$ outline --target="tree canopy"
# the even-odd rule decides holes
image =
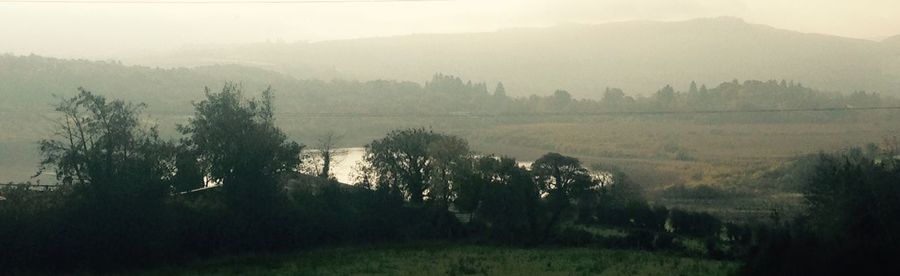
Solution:
[[[180,129],[186,137],[184,142],[195,154],[202,170],[210,181],[223,186],[227,195],[234,203],[243,202],[248,206],[270,202],[280,189],[277,177],[283,173],[299,170],[301,145],[287,139],[286,135],[275,125],[273,112],[272,89],[263,90],[261,99],[245,99],[240,86],[228,83],[218,94],[206,90],[206,99],[195,104],[196,114]]]
[[[87,195],[103,200],[119,199],[117,202],[139,202],[158,199],[168,194],[168,187],[172,172],[173,154],[173,145],[160,139],[155,126],[150,126],[140,116],[140,112],[144,105],[128,103],[120,100],[111,101],[102,96],[96,95],[85,89],[79,88],[79,93],[74,97],[62,100],[54,109],[63,115],[58,121],[55,138],[39,141],[42,157],[40,170],[54,170],[57,177],[63,185],[74,185],[76,189],[85,191]]]
[[[414,129],[396,130],[388,133],[386,137],[372,142],[366,146],[366,153],[364,158],[376,175],[376,184],[378,189],[382,189],[395,193],[400,193],[413,204],[423,204],[426,194],[430,200],[446,203],[450,198],[449,191],[453,189],[460,177],[460,172],[466,169],[467,161],[471,154],[465,141],[457,137],[418,128]]]

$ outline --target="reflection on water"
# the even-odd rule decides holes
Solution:
[[[344,148],[337,151],[344,153],[340,156],[337,156],[332,162],[331,172],[337,180],[343,183],[354,183],[361,163],[363,160],[364,152],[364,148],[360,147],[356,147],[352,148]]]
[[[365,153],[365,149],[361,147],[355,147],[351,148],[344,148],[336,150],[345,154],[336,157],[332,164],[331,172],[337,180],[343,183],[351,184],[355,182],[358,175],[359,175],[358,170],[361,165]],[[534,161],[521,161],[517,163],[521,166],[529,167]]]

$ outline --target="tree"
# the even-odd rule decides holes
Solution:
[[[533,163],[531,169],[535,180],[542,194],[547,196],[546,197],[551,216],[545,228],[545,238],[548,237],[553,226],[557,224],[562,214],[569,206],[571,200],[579,198],[591,190],[596,183],[592,179],[587,169],[583,167],[578,159],[562,155],[558,153],[547,153]]]
[[[433,142],[428,146],[428,154],[432,157],[433,168],[429,183],[429,190],[428,195],[430,199],[446,207],[455,196],[455,192],[460,184],[468,180],[468,177],[471,173],[471,155],[467,142],[459,137],[446,135]]]
[[[327,178],[331,177],[330,169],[332,164],[335,160],[336,155],[342,154],[340,150],[336,149],[336,144],[342,137],[336,136],[333,132],[329,132],[318,140],[319,144],[319,150],[320,154],[323,164],[322,170],[319,175],[322,178]]]
[[[182,144],[176,148],[175,161],[175,174],[173,178],[173,187],[175,192],[185,192],[204,187],[206,183],[204,181],[204,174],[198,163],[199,158],[196,152]]]
[[[772,275],[806,273],[821,275],[869,274],[892,275],[900,273],[900,267],[895,260],[900,252],[900,220],[900,205],[897,200],[900,195],[900,165],[895,158],[886,158],[877,161],[861,155],[843,153],[832,155],[820,155],[818,162],[801,189],[806,205],[805,213],[792,222],[776,225],[764,235],[749,255],[745,269],[748,274],[761,274]]]
[[[627,175],[620,171],[614,171],[612,174],[612,183],[607,186],[608,197],[606,201],[615,208],[623,208],[631,202],[641,202],[646,201],[644,200],[642,187],[629,179]]]
[[[168,194],[170,177],[172,175],[173,149],[171,143],[162,141],[155,126],[146,126],[139,117],[140,111],[144,108],[144,104],[133,104],[118,100],[109,101],[104,97],[79,88],[79,94],[72,98],[63,100],[54,108],[64,116],[59,120],[55,138],[39,141],[42,158],[38,174],[49,169],[54,170],[57,177],[63,185],[73,185],[76,190],[89,199],[106,203],[112,209],[118,203],[130,205],[137,204],[154,204]]]
[[[453,185],[457,183],[458,171],[464,168],[465,161],[470,154],[467,143],[459,138],[418,128],[392,131],[386,137],[372,142],[366,146],[366,153],[364,158],[371,170],[375,175],[376,188],[403,195],[410,203],[419,204],[423,202],[427,191],[430,199],[445,202],[452,197],[448,192],[453,190]]]
[[[678,209],[672,209],[670,216],[670,222],[674,233],[679,234],[697,237],[717,237],[721,229],[722,223],[719,219],[707,213],[701,212],[691,212]]]
[[[197,154],[199,164],[209,180],[222,186],[231,206],[237,208],[260,208],[273,202],[280,192],[278,176],[283,173],[297,171],[300,162],[299,158],[302,146],[295,142],[289,141],[284,133],[275,126],[274,120],[271,88],[264,91],[262,100],[244,98],[240,87],[229,83],[224,86],[220,93],[212,93],[206,88],[206,99],[194,104],[195,114],[186,125],[178,127],[185,136],[184,145]]]
[[[624,91],[618,88],[611,88],[607,87],[601,100],[605,105],[613,106],[621,104],[625,102],[626,98]]]
[[[689,91],[688,91],[690,95],[694,95],[698,93],[699,91],[696,82],[692,81],[690,84]]]
[[[495,88],[494,93],[494,97],[499,98],[506,98],[507,96],[505,88],[502,82],[498,82]]]
[[[314,150],[304,156],[306,165],[305,172],[318,176],[321,178],[328,179],[333,177],[331,169],[336,163],[340,162],[339,157],[346,154],[346,150],[338,148],[338,144],[343,137],[329,131],[318,138]]]
[[[900,164],[894,159],[884,159],[879,162],[861,156],[836,156],[822,155],[809,180],[802,188],[808,209],[810,222],[824,238],[842,240],[859,245],[876,247],[889,244],[896,245],[900,244],[900,224],[896,219],[900,214],[900,205],[896,200],[900,195]]]
[[[564,90],[556,90],[550,99],[552,108],[554,108],[557,112],[571,104],[572,100],[572,96],[568,91]]]
[[[490,237],[497,240],[517,241],[526,240],[532,237],[536,230],[539,199],[538,189],[528,171],[518,165],[514,159],[504,157],[488,156],[483,156],[475,159],[472,177],[460,187],[455,203],[458,209],[464,212],[469,212],[473,214],[472,222],[484,224]]]
[[[582,182],[590,179],[588,171],[583,167],[578,159],[552,152],[544,155],[538,159],[532,164],[531,169],[542,193],[547,194],[555,192],[560,192],[568,194],[577,192],[577,190],[584,188],[590,184]]]
[[[170,193],[174,154],[173,144],[160,139],[155,127],[147,125],[139,115],[144,105],[128,103],[120,100],[109,100],[79,87],[79,95],[63,100],[55,107],[64,116],[59,120],[55,137],[40,141],[41,163],[39,171],[54,170],[63,188],[50,194],[60,195],[59,208],[36,215],[38,226],[29,228],[45,233],[38,239],[30,240],[38,246],[54,250],[37,249],[42,258],[61,256],[63,265],[70,258],[120,264],[162,255],[167,245],[166,235],[173,225],[167,223],[164,200]],[[29,233],[19,237],[29,242]],[[69,252],[77,252],[77,257]]]
[[[656,95],[657,104],[662,108],[667,108],[671,107],[675,102],[677,95],[674,89],[670,85],[666,85],[666,86],[656,92],[655,97]]]

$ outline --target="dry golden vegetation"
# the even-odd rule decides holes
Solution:
[[[785,217],[795,213],[801,206],[801,196],[779,179],[790,177],[793,182],[804,180],[789,168],[796,158],[804,155],[836,151],[850,147],[882,142],[900,132],[900,121],[878,121],[799,123],[711,123],[688,120],[632,117],[610,118],[575,119],[570,122],[552,122],[509,124],[468,132],[464,135],[476,149],[510,155],[525,159],[533,158],[548,151],[554,151],[580,158],[585,164],[616,168],[626,173],[632,180],[643,185],[652,200],[670,206],[711,212],[727,219],[737,220],[767,218],[775,210]],[[731,196],[699,199],[695,198],[681,199],[660,196],[665,189],[677,185],[689,187],[708,186],[727,191]]]

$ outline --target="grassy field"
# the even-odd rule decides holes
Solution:
[[[466,245],[423,245],[425,246],[375,247],[348,247],[314,250],[301,253],[261,256],[231,257],[201,262],[182,267],[168,267],[136,274],[141,275],[726,275],[733,274],[739,267],[739,263],[680,257],[666,254],[637,251],[583,248],[541,248],[529,249]]]
[[[651,200],[668,206],[710,212],[727,220],[740,221],[766,219],[772,210],[778,210],[785,218],[796,212],[802,203],[796,188],[805,178],[801,175],[785,175],[793,172],[784,168],[799,156],[863,146],[869,143],[879,143],[900,133],[900,123],[896,121],[874,120],[815,122],[748,123],[669,119],[658,117],[595,117],[553,121],[512,123],[468,132],[461,134],[478,150],[502,153],[525,159],[533,159],[549,151],[577,157],[588,167],[596,165],[616,168],[626,173],[630,179],[642,186]],[[734,192],[737,196],[707,200],[661,198],[660,192],[675,185],[694,187],[703,185]]]

